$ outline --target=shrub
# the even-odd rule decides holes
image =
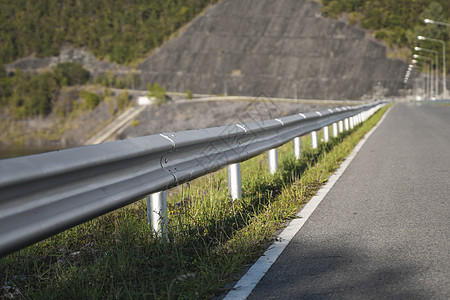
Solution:
[[[157,84],[156,83],[152,85],[151,83],[148,83],[147,86],[149,93],[148,92],[148,97],[151,99],[155,99],[155,104],[158,105],[166,102],[167,101],[165,93],[166,93],[164,88]]]
[[[192,92],[188,89],[187,88],[186,93],[187,99],[192,99],[193,97]]]
[[[326,16],[334,18],[336,18],[345,10],[344,3],[342,3],[342,1],[333,0],[328,3],[328,5],[323,7],[322,10],[323,15]]]
[[[353,26],[361,22],[362,16],[362,15],[356,12],[351,12],[348,17],[349,24]]]
[[[12,104],[13,111],[16,117],[21,118],[32,116],[49,114],[52,110],[52,103],[56,98],[56,97],[59,92],[59,87],[57,82],[52,73],[48,72],[37,75],[29,75],[18,71],[15,77],[11,79],[11,87],[14,88],[11,96],[3,102]]]
[[[384,39],[388,38],[389,35],[387,30],[383,29],[376,31],[375,34],[375,38],[383,40]]]
[[[82,100],[81,108],[87,110],[91,110],[95,108],[99,104],[101,99],[100,98],[96,93],[84,90],[83,89],[80,93],[80,98],[81,96]]]
[[[82,85],[86,83],[89,79],[90,75],[88,71],[84,69],[82,65],[77,63],[68,62],[66,63],[61,63],[57,65],[54,69],[55,74],[61,86],[65,86],[66,85],[70,86],[75,85]]]
[[[120,94],[117,98],[117,106],[118,110],[121,110],[128,106],[130,102],[130,98],[127,90],[126,90]]]

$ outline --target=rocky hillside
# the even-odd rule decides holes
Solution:
[[[180,36],[171,40],[140,64],[138,68],[142,75],[141,83],[151,82],[160,84],[168,90],[183,92],[187,89],[197,93],[240,95],[256,95],[262,92],[269,96],[314,99],[350,99],[371,98],[375,95],[393,96],[398,94],[407,66],[405,62],[386,58],[386,48],[381,44],[366,36],[365,31],[339,20],[322,18],[321,5],[314,0],[224,0],[208,9],[205,13],[195,19]]]
[[[39,58],[41,57],[30,56],[19,59],[11,63],[5,65],[7,73],[15,72],[13,71],[18,68],[26,72],[34,73],[38,71],[49,70],[59,64],[62,63],[72,62],[81,64],[86,69],[90,72],[91,77],[95,77],[104,74],[108,71],[118,75],[122,75],[132,71],[131,68],[115,63],[111,63],[99,60],[91,53],[85,50],[77,49],[70,46],[66,46],[61,49],[58,55],[54,56]]]
[[[62,48],[57,56],[41,58],[30,56],[5,65],[7,71],[12,73],[16,67],[31,72],[50,68],[62,62],[79,62],[95,77],[109,72],[119,76],[140,76],[140,89],[146,89],[147,82],[158,83],[168,91],[184,92],[188,89],[194,93],[240,95],[254,96],[264,94],[270,97],[278,97],[312,99],[367,99],[398,95],[407,66],[405,62],[386,58],[386,47],[357,26],[351,26],[345,21],[322,17],[322,6],[313,0],[222,0],[197,17],[181,32],[141,62],[137,69],[100,60],[89,52],[69,46]],[[129,88],[136,88],[134,83]]]

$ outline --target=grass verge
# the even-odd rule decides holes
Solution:
[[[173,299],[211,298],[225,292],[225,284],[235,279],[245,265],[251,263],[262,254],[275,237],[274,233],[295,217],[299,210],[316,192],[349,154],[357,143],[379,120],[387,108],[383,108],[363,124],[325,143],[321,143],[318,149],[311,149],[310,137],[302,137],[302,159],[295,161],[291,143],[279,147],[280,172],[270,176],[267,170],[267,155],[258,156],[241,164],[243,198],[234,202],[229,198],[226,183],[226,170],[219,171],[169,191],[169,241],[154,237],[146,222],[146,204],[143,200],[73,228],[55,236],[0,259],[0,297],[7,297],[39,299],[99,299],[130,298]]]

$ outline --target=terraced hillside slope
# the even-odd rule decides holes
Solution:
[[[386,48],[366,35],[365,31],[338,20],[326,19],[321,16],[321,4],[312,0],[225,0],[213,6],[191,23],[182,34],[170,41],[141,63],[138,68],[142,73],[142,86],[147,82],[157,83],[164,86],[166,90],[183,92],[187,89],[197,93],[240,95],[253,96],[262,93],[274,97],[280,97],[314,99],[351,99],[370,98],[374,96],[393,96],[398,94],[407,66],[405,62],[386,58]]]

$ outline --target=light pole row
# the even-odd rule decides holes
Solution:
[[[439,79],[438,74],[439,74],[438,67],[438,52],[434,50],[422,48],[420,47],[415,47],[414,50],[417,51],[422,52],[431,53],[435,55],[435,95],[437,96],[439,93],[438,83]]]
[[[429,74],[425,74],[427,75],[422,75],[423,81],[424,100],[426,98],[431,99],[430,81],[430,77]],[[424,61],[421,61],[414,59],[412,60],[412,64],[417,65],[421,64],[422,66],[422,71],[425,71],[426,69],[425,67],[430,65],[428,63]],[[431,65],[430,68],[431,70]],[[422,88],[422,83],[421,86]]]
[[[445,51],[445,42],[442,40],[430,38],[422,36],[418,36],[417,39],[420,40],[428,41],[433,42],[437,42],[441,44],[442,45],[443,53],[443,94],[443,98],[445,99],[447,98],[446,91],[447,93],[446,84],[446,70]]]
[[[414,58],[416,63],[419,62],[418,59],[423,60],[429,61],[429,64],[427,63],[429,67],[428,78],[427,77],[428,85],[427,84],[429,99],[432,99],[433,95],[433,78],[433,69],[432,71],[433,64],[433,59],[429,57],[414,54],[413,57]],[[437,95],[437,91],[435,91],[434,95]],[[425,63],[427,62],[422,62]]]
[[[419,40],[428,41],[442,44],[442,54],[443,68],[442,75],[443,87],[443,91],[442,95],[443,99],[447,99],[446,76],[446,60],[445,55],[446,51],[445,46],[445,41],[438,39],[426,37],[420,35],[416,38]],[[426,49],[419,47],[415,47],[414,50],[418,51],[427,52],[435,54],[436,58],[436,73],[435,78],[436,80],[435,85],[436,83],[435,91],[437,96],[438,92],[438,75],[437,77],[438,71],[438,55],[437,51]],[[450,27],[450,24],[429,19],[424,19],[424,24],[431,24]]]

